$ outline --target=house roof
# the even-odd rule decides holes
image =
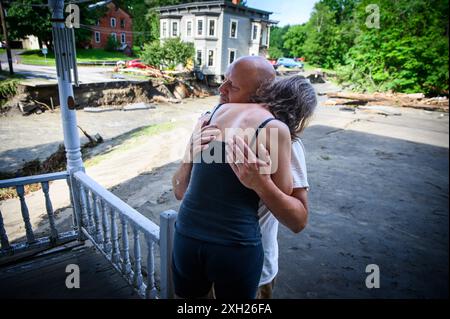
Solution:
[[[192,8],[200,7],[219,6],[227,7],[232,8],[239,8],[251,13],[267,14],[268,16],[274,12],[270,12],[254,8],[244,6],[240,6],[236,5],[229,1],[225,0],[217,0],[215,1],[201,1],[189,3],[175,5],[167,6],[163,6],[155,9],[160,12],[166,12],[179,9]]]

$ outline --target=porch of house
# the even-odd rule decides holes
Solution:
[[[0,181],[0,188],[15,187],[21,209],[21,218],[25,231],[25,236],[9,241],[2,213],[0,211],[0,298],[173,298],[173,290],[170,269],[170,260],[176,212],[167,211],[160,214],[159,226],[138,212],[97,183],[82,171],[71,174],[64,172],[18,178]],[[72,230],[68,231],[61,230],[55,221],[55,216],[49,194],[50,181],[67,179],[71,196]],[[47,214],[46,227],[33,228],[24,192],[24,186],[35,183],[41,184]],[[76,275],[80,283],[79,287],[72,287],[66,281],[74,278],[70,275]],[[74,265],[77,269],[75,274]]]
[[[5,265],[0,268],[0,299],[6,299],[133,299],[139,298],[139,296],[128,283],[96,249],[88,243],[74,241],[67,244],[23,260]],[[70,288],[66,287],[66,281],[72,270],[67,268],[68,265],[77,265],[79,269],[80,282],[78,287]]]
[[[175,219],[177,215],[173,210],[161,213],[159,226],[144,216],[100,185],[85,173],[81,156],[75,104],[72,84],[78,85],[78,77],[76,65],[75,34],[73,29],[66,26],[64,16],[64,0],[48,0],[48,6],[52,13],[52,31],[58,80],[60,106],[67,162],[67,171],[5,180],[0,180],[0,188],[14,188],[17,194],[22,216],[12,216],[6,212],[0,212],[0,298],[173,298],[173,292],[170,268],[170,260]],[[61,229],[55,224],[55,215],[49,193],[52,181],[67,181],[72,213],[72,225],[69,231]],[[40,184],[47,215],[45,232],[34,229],[25,195],[25,185]],[[8,225],[22,223],[26,235],[22,238],[16,238],[7,233]],[[74,288],[66,283],[70,275],[79,276],[80,288]],[[79,275],[70,269],[74,266],[79,269]]]

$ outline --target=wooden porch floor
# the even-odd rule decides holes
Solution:
[[[139,298],[135,292],[100,253],[93,247],[85,244],[72,247],[62,250],[10,265],[0,266],[0,298],[4,299],[31,298],[80,299],[107,298],[134,299]],[[80,272],[80,288],[68,289],[65,284],[68,275],[65,271],[68,264],[75,264],[79,266]]]

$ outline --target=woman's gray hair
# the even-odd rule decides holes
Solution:
[[[263,83],[252,98],[252,102],[258,103],[266,106],[273,115],[287,125],[290,131],[292,139],[295,140],[307,125],[308,119],[312,116],[317,105],[317,97],[314,89],[308,80],[299,76],[292,76],[281,78],[279,77],[272,81]]]

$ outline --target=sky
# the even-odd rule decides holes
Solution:
[[[289,24],[299,24],[304,23],[308,21],[314,5],[319,0],[247,0],[247,6],[271,12],[274,13],[269,17],[273,20],[279,21],[278,26],[283,26]]]

